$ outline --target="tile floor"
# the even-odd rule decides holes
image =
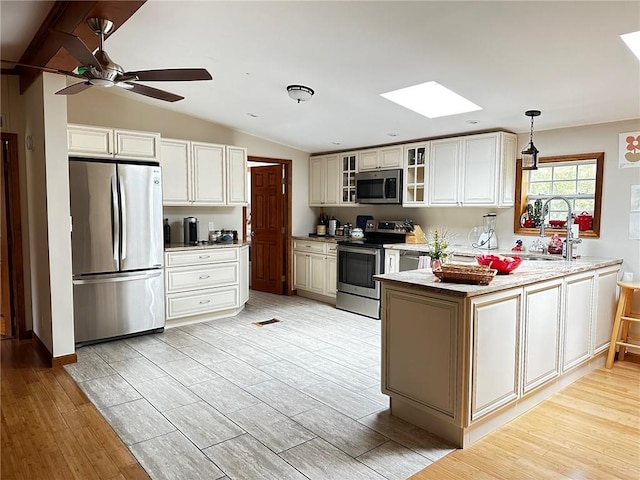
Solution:
[[[380,393],[380,322],[336,309],[332,306],[299,297],[283,297],[253,291],[244,311],[236,317],[166,330],[163,334],[155,334],[79,348],[77,363],[65,367],[153,479],[280,479],[344,480],[404,479],[454,450],[441,439],[388,414],[388,397]],[[260,327],[252,323],[274,318],[282,321]]]

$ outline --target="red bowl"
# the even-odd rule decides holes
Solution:
[[[563,227],[564,227],[566,223],[566,220],[549,220],[549,224],[553,227],[558,227],[556,228]]]
[[[478,264],[488,266],[491,268],[497,269],[498,274],[508,274],[519,266],[522,262],[522,258],[517,256],[502,256],[489,254],[486,254],[475,257]]]

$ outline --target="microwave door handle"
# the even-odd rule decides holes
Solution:
[[[385,199],[389,198],[389,190],[388,192],[389,184],[389,180],[391,180],[387,177],[384,178],[383,187],[383,198]]]

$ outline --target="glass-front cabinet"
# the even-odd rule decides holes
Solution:
[[[425,206],[427,202],[426,187],[427,183],[428,163],[429,142],[420,142],[404,145],[404,181],[403,206]]]
[[[357,172],[357,159],[358,157],[357,152],[340,153],[341,177],[341,191],[340,204],[345,205],[345,204],[356,204],[356,191],[355,176]]]

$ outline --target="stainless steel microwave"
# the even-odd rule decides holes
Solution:
[[[381,204],[402,204],[402,169],[393,169],[391,170],[380,170],[357,173],[355,178],[356,182],[356,203]]]

